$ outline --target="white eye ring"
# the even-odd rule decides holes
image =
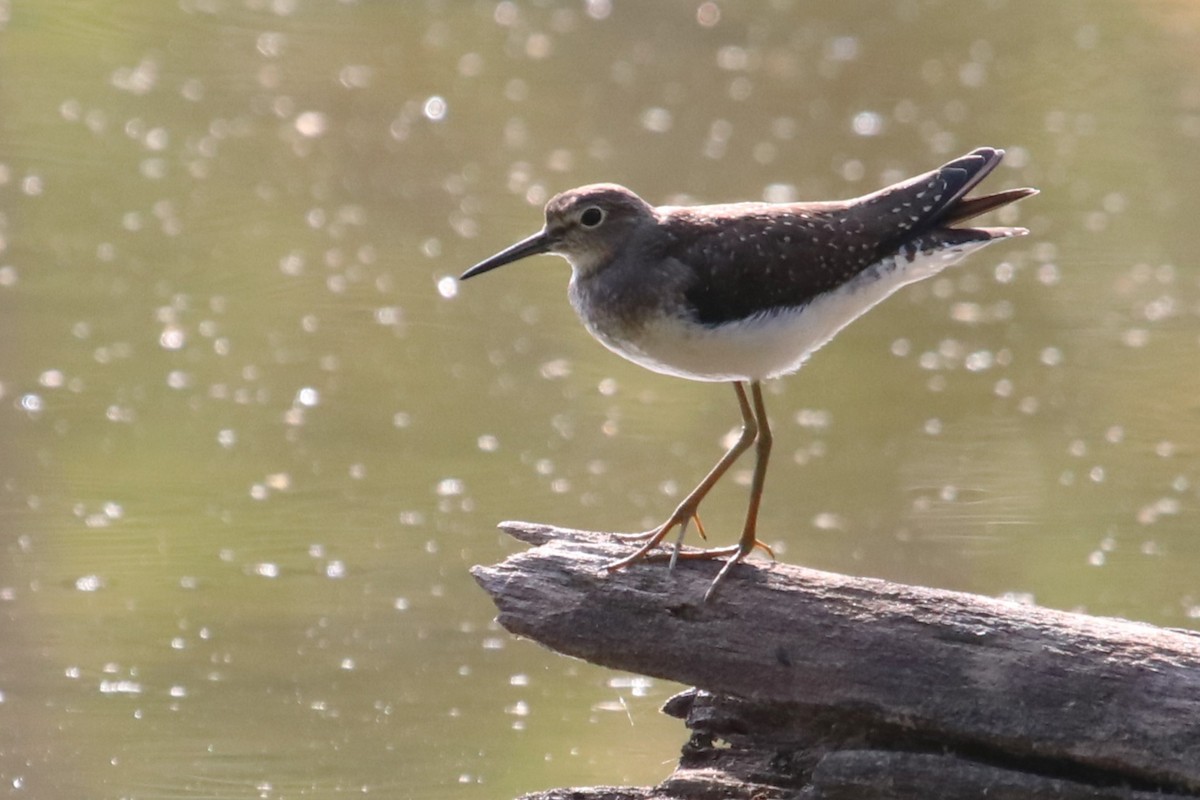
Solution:
[[[580,223],[585,227],[590,228],[594,228],[600,225],[604,220],[606,215],[603,209],[597,206],[590,206],[582,211],[579,217]]]

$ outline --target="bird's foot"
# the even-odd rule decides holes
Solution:
[[[724,560],[725,562],[705,593],[703,600],[707,602],[715,593],[719,585],[735,565],[743,560],[756,548],[763,549],[774,561],[775,557],[773,549],[765,543],[752,536],[748,540],[744,537],[738,544],[730,546],[672,553],[670,557],[672,564],[678,559],[689,560]],[[646,557],[650,560],[664,560],[666,554],[653,554]]]
[[[653,539],[659,542],[672,527],[679,526],[681,530],[686,528],[689,521],[694,521],[696,528],[702,539],[707,539],[707,535],[696,511],[689,512],[685,510],[682,514],[678,512],[661,525],[647,531],[634,533],[614,533],[610,535],[622,542],[642,542]]]
[[[670,557],[670,566],[673,570],[680,553],[681,546],[689,524],[694,521],[701,538],[708,539],[696,509],[685,504],[676,510],[668,520],[653,529],[644,532],[612,535],[620,541],[641,542],[641,546],[633,553],[623,558],[605,565],[605,571],[616,571],[648,557],[674,527],[679,526],[679,533]]]
[[[681,544],[689,519],[694,519],[699,527],[699,518],[694,515],[680,521],[673,518],[657,528],[643,533],[618,535],[621,539],[644,542],[637,551],[623,558],[605,565],[604,569],[610,572],[618,570],[642,560],[659,562],[668,561],[671,570],[679,560],[721,560],[725,562],[710,585],[704,596],[705,603],[714,595],[719,585],[735,565],[743,560],[755,549],[761,549],[775,561],[776,556],[772,548],[752,535],[743,537],[738,544],[728,546],[685,551],[681,549]],[[679,537],[670,552],[653,552],[674,525],[681,527]]]

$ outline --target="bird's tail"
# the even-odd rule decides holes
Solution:
[[[1038,190],[1031,188],[1013,189],[973,198],[966,198],[967,194],[984,180],[1000,163],[1004,156],[1004,149],[983,147],[979,148],[944,165],[934,172],[937,178],[944,181],[949,194],[928,221],[940,227],[947,227],[955,223],[962,222],[1035,194]]]
[[[1017,188],[979,197],[966,199],[961,198],[954,204],[949,207],[939,221],[943,226],[965,221],[1038,193],[1038,189],[1028,188]]]

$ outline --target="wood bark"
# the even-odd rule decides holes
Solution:
[[[675,773],[656,788],[559,789],[535,797],[601,800],[803,797],[824,800],[859,798],[1088,798],[1108,800],[1200,796],[1200,634],[1115,619],[1091,617],[967,594],[839,575],[757,560],[737,566],[708,604],[701,601],[719,563],[686,560],[671,572],[663,562],[643,563],[609,575],[601,567],[629,551],[609,535],[510,521],[500,528],[534,547],[472,573],[497,604],[501,626],[557,651],[606,666],[695,686],[667,703],[664,711],[685,720],[691,733]]]

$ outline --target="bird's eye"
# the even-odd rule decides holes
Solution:
[[[598,226],[604,220],[605,214],[601,208],[593,206],[584,210],[580,216],[580,222],[586,227],[592,228]]]

